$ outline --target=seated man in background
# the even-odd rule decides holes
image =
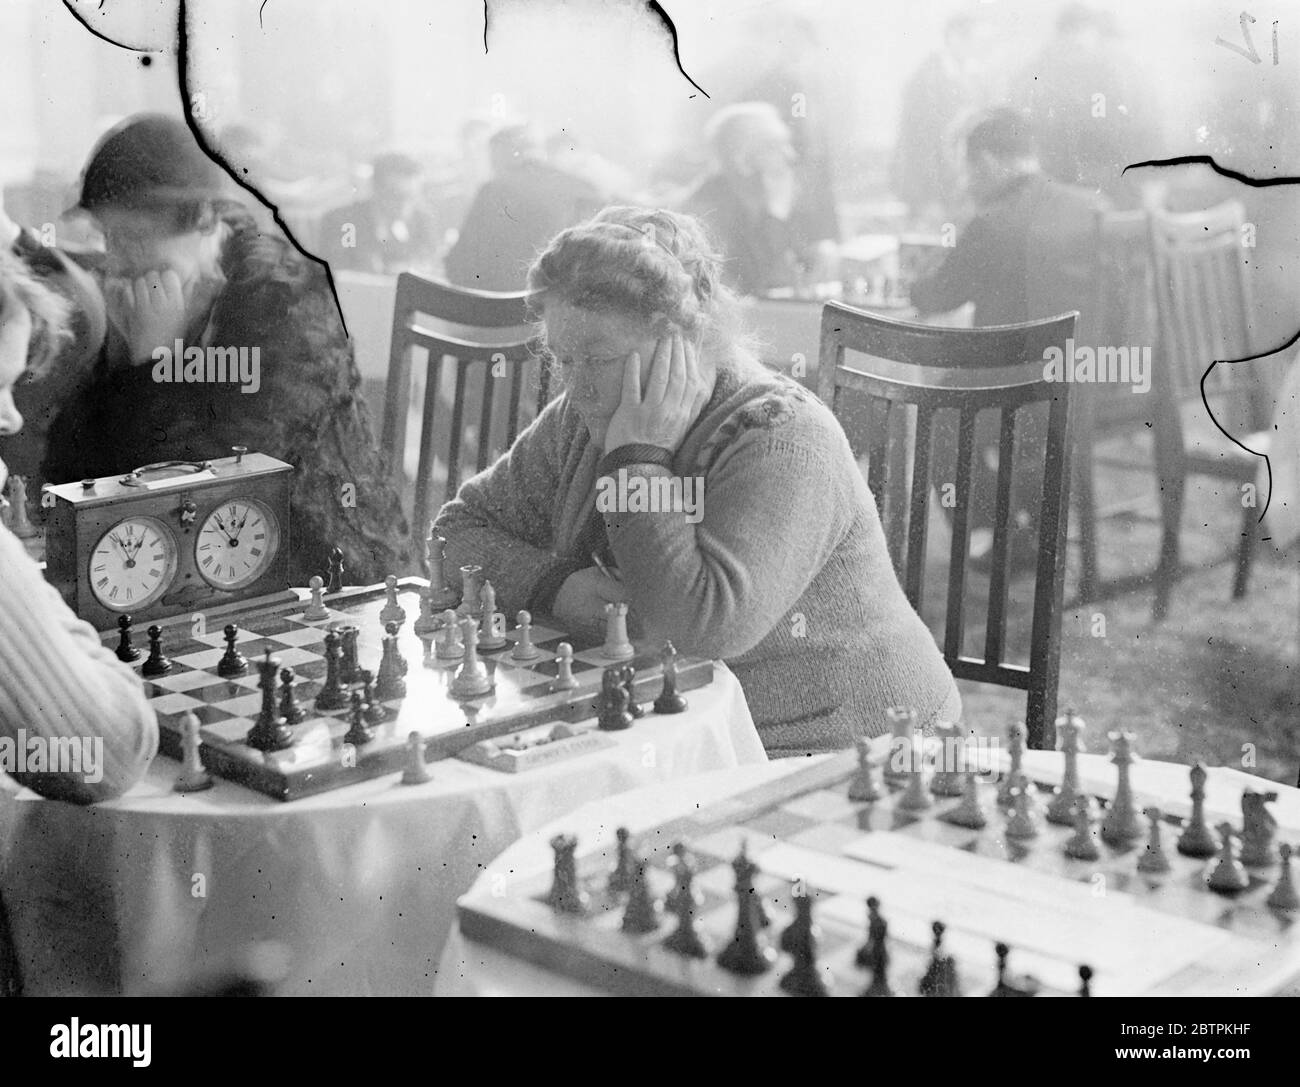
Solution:
[[[331,547],[343,549],[347,581],[368,585],[409,570],[411,559],[406,523],[375,442],[353,355],[323,268],[298,254],[280,237],[262,233],[239,204],[225,198],[228,178],[197,146],[184,122],[159,115],[140,115],[115,128],[97,145],[84,174],[79,209],[93,218],[104,235],[103,284],[110,332],[85,390],[66,405],[50,428],[44,477],[58,483],[127,472],[144,465],[169,460],[198,461],[227,456],[237,444],[292,464],[288,553],[290,584],[305,586],[311,576],[327,574]],[[190,366],[193,349],[202,365]]]
[[[711,120],[706,133],[718,168],[686,198],[684,210],[700,219],[721,247],[727,283],[744,295],[833,279],[837,239],[826,235],[827,227],[816,221],[802,200],[791,134],[774,107],[768,104],[751,102],[725,107]]]
[[[1093,282],[1097,256],[1097,215],[1104,205],[1094,194],[1053,181],[1041,172],[1028,117],[1013,109],[996,109],[977,119],[964,139],[964,185],[979,210],[957,235],[957,245],[934,272],[913,284],[909,298],[921,315],[948,312],[973,302],[976,327],[1013,324],[1081,311],[1076,340],[1089,338],[1097,288]],[[1013,476],[1011,553],[1013,565],[1032,563],[1037,532],[1036,514],[1041,483],[1045,414],[1030,412],[1018,428],[1017,457],[1022,466]],[[992,546],[999,423],[986,411],[977,424],[971,512],[972,557],[979,562]],[[944,412],[935,420],[934,475],[937,484],[956,480],[957,422]]]
[[[477,193],[461,227],[457,241],[445,258],[446,280],[458,286],[487,291],[523,291],[529,268],[538,253],[556,233],[589,217],[603,205],[599,191],[589,183],[545,162],[540,139],[531,127],[521,124],[505,127],[493,135],[489,143],[493,176]]]
[[[372,193],[368,199],[334,210],[326,215],[321,230],[322,254],[334,268],[381,274],[396,274],[407,271],[430,275],[439,242],[432,218],[422,203],[423,168],[415,158],[399,153],[388,153],[377,157],[372,164]]]

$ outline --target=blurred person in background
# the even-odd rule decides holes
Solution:
[[[598,190],[588,182],[544,161],[541,138],[529,124],[512,124],[497,131],[489,141],[493,177],[480,188],[467,213],[457,240],[445,257],[445,277],[454,285],[488,291],[523,291],[532,261],[556,233],[589,217],[603,205]]]
[[[321,230],[321,254],[333,267],[378,274],[397,274],[404,271],[431,274],[440,238],[431,215],[423,204],[424,169],[416,159],[408,155],[394,152],[377,156],[372,163],[372,193],[368,199],[334,210],[324,217]]]
[[[838,238],[826,235],[826,223],[805,200],[790,132],[775,108],[764,102],[748,102],[725,107],[712,118],[706,133],[717,167],[687,198],[683,210],[701,219],[720,247],[725,261],[722,273],[730,286],[744,294],[758,294],[834,278]]]
[[[987,103],[990,88],[982,64],[993,38],[991,25],[976,13],[964,11],[950,17],[944,29],[942,47],[930,54],[905,82],[890,176],[892,190],[908,207],[910,220],[918,227],[931,229],[959,215],[962,203],[961,169],[956,150],[956,138],[961,122]]]

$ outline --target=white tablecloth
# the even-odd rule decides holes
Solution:
[[[0,778],[0,886],[8,908],[28,993],[114,991],[142,994],[172,989],[224,965],[255,941],[277,942],[289,951],[290,967],[280,992],[295,994],[430,994],[457,899],[506,846],[535,828],[575,808],[636,788],[766,759],[738,682],[725,666],[717,665],[711,686],[691,692],[689,712],[673,717],[650,716],[617,737],[617,746],[537,770],[511,775],[450,759],[431,764],[431,783],[404,787],[396,774],[287,804],[221,781],[210,791],[182,796],[170,790],[180,764],[159,757],[144,782],[121,800],[87,809],[44,800]]]

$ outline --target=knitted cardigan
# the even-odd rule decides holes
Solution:
[[[724,660],[737,675],[769,755],[786,756],[847,747],[857,735],[878,735],[887,729],[886,708],[914,706],[922,723],[960,719],[959,693],[931,634],[905,598],[889,560],[878,513],[838,422],[818,399],[785,376],[750,365],[720,371],[712,398],[679,447],[672,470],[647,464],[628,470],[635,476],[703,477],[702,519],[692,525],[682,512],[595,512],[599,462],[603,453],[565,396],[551,402],[501,459],[465,484],[439,514],[435,530],[446,538],[449,573],[470,562],[482,566],[503,612],[547,603],[568,573],[589,565],[592,549],[604,552],[620,568],[633,620],[650,640],[670,639],[681,653]]]

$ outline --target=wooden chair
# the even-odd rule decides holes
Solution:
[[[1077,313],[1021,325],[974,329],[951,329],[889,321],[831,301],[823,312],[819,366],[819,394],[841,420],[865,398],[874,418],[866,438],[868,484],[878,504],[895,568],[912,607],[922,611],[932,485],[933,436],[941,412],[957,416],[955,502],[942,645],[945,658],[955,677],[1027,691],[1026,725],[1031,746],[1044,749],[1054,742],[1069,485],[1069,384],[1044,380],[1044,355],[1049,346],[1063,350],[1075,329]],[[1046,425],[1042,449],[1032,451],[1042,468],[1028,666],[1005,661],[1008,614],[1011,498],[1018,452],[1026,465],[1024,435],[1032,412]],[[970,514],[977,416],[991,411],[999,434],[994,526],[982,657],[966,653],[966,620],[969,590]],[[897,470],[900,445],[910,472]]]
[[[1187,476],[1206,475],[1239,485],[1254,482],[1261,461],[1218,432],[1202,401],[1202,376],[1213,361],[1243,358],[1253,354],[1250,332],[1251,303],[1240,246],[1244,212],[1240,202],[1230,201],[1211,209],[1186,214],[1150,213],[1149,232],[1160,340],[1153,393],[1156,397],[1156,457],[1162,488],[1163,529],[1160,560],[1156,576],[1155,619],[1166,616],[1171,589],[1179,576],[1179,535]],[[1204,395],[1224,427],[1249,449],[1268,452],[1269,391],[1248,366],[1219,365],[1205,382]],[[1259,508],[1243,504],[1232,597],[1239,598],[1246,592]]]
[[[440,505],[454,496],[464,476],[483,470],[513,443],[518,433],[549,400],[548,373],[535,347],[527,293],[502,294],[467,290],[406,273],[398,277],[393,315],[382,439],[383,449],[391,459],[394,481],[402,484],[413,376],[423,378],[423,403],[413,501],[413,524],[422,532]],[[424,352],[423,369],[417,371],[412,363],[417,352]]]

